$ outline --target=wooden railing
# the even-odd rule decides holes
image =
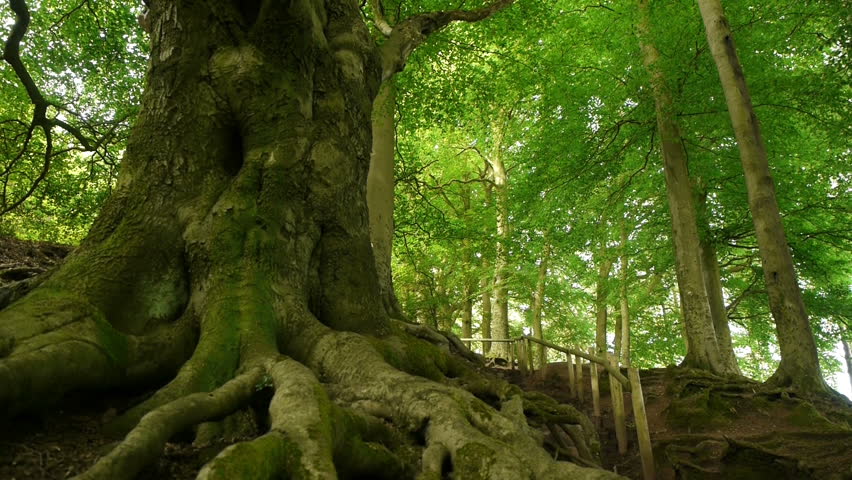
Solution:
[[[586,351],[570,347],[565,347],[525,335],[515,339],[497,339],[461,338],[463,342],[508,343],[508,365],[513,370],[517,359],[517,369],[525,376],[535,372],[531,344],[536,343],[547,349],[551,349],[566,354],[569,377],[569,392],[572,398],[576,398],[581,402],[585,401],[584,360],[589,361],[590,382],[594,423],[600,427],[601,417],[599,379],[599,368],[606,370],[609,378],[614,425],[619,454],[624,455],[628,452],[628,443],[623,390],[630,391],[644,480],[652,480],[656,479],[652,446],[638,368],[627,367],[627,377],[622,373],[616,357],[610,353],[605,357],[596,354],[594,348],[590,348]],[[547,364],[539,366],[546,370]],[[541,357],[546,358],[546,354]]]

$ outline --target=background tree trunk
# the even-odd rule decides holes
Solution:
[[[699,238],[696,221],[696,214],[688,170],[686,152],[675,118],[673,100],[659,65],[660,53],[652,42],[648,0],[639,0],[639,15],[638,32],[643,61],[649,75],[655,102],[658,130],[660,135],[669,206],[672,223],[673,241],[676,257],[676,269],[682,313],[685,324],[687,341],[687,355],[684,361],[685,365],[717,372],[725,372],[726,368],[720,356],[704,284],[699,253]]]
[[[383,82],[378,94],[373,102],[372,119],[372,146],[370,164],[367,179],[367,201],[370,220],[370,234],[379,282],[380,291],[386,311],[393,318],[404,318],[401,307],[397,299],[393,285],[391,264],[394,226],[393,220],[394,210],[394,176],[396,91],[395,82],[392,78]]]
[[[600,249],[597,254],[595,262],[598,267],[598,273],[596,283],[595,294],[596,333],[595,337],[596,343],[596,348],[599,355],[604,354],[608,351],[607,340],[607,307],[609,288],[608,284],[610,271],[612,266],[612,261],[608,258],[608,254],[605,241],[602,241]]]
[[[630,322],[628,298],[628,273],[629,265],[627,251],[628,234],[626,220],[622,218],[620,227],[621,239],[620,247],[621,251],[620,290],[619,294],[620,300],[620,322],[617,323],[616,330],[616,341],[615,352],[616,356],[620,358],[623,365],[630,366]]]
[[[802,392],[825,392],[829,390],[822,376],[815,343],[797,279],[776,198],[774,184],[769,167],[766,150],[741,66],[737,55],[730,28],[719,0],[698,0],[709,44],[720,78],[738,145],[746,182],[749,206],[754,223],[772,315],[775,321],[781,358],[778,369],[768,382],[780,385],[793,385]]]
[[[850,347],[848,342],[844,339],[841,340],[843,346],[847,372],[849,379],[850,385],[852,385],[852,352],[850,352]]]
[[[509,213],[509,194],[508,175],[503,160],[503,124],[506,119],[506,114],[502,112],[493,127],[494,142],[489,160],[492,170],[497,223],[496,228],[497,234],[496,251],[494,267],[494,301],[496,307],[493,312],[493,319],[492,334],[494,339],[509,339],[508,301],[509,249],[510,236]],[[492,349],[497,357],[508,358],[508,344],[504,342],[493,344]]]
[[[544,246],[540,259],[537,280],[532,312],[532,322],[533,336],[544,341],[542,327],[542,315],[545,295],[545,291],[547,276],[548,263],[552,248],[549,242],[549,236],[546,231],[543,238]],[[539,368],[543,368],[546,364],[546,354],[545,347],[541,345],[536,345]]]

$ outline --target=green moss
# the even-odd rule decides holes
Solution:
[[[351,478],[370,478],[388,480],[395,480],[401,478],[411,478],[410,472],[406,472],[406,465],[386,447],[378,443],[363,441],[359,436],[349,438],[344,447],[337,450],[334,458],[340,478],[344,479]]]
[[[442,383],[445,379],[444,371],[447,366],[446,359],[447,355],[436,347],[426,342],[407,335],[399,335],[382,340],[371,339],[372,344],[383,357],[387,363],[402,371]]]
[[[454,469],[455,478],[462,478],[468,480],[477,480],[490,478],[490,468],[495,462],[495,453],[488,447],[480,443],[472,442],[459,449],[455,458]]]
[[[208,480],[226,480],[248,478],[260,480],[267,479],[281,478],[281,464],[291,474],[288,478],[303,478],[307,477],[307,472],[302,471],[301,462],[301,452],[296,444],[277,434],[267,434],[250,442],[240,443],[231,447],[227,454],[220,457],[214,461],[214,467],[209,473]]]
[[[127,337],[114,329],[102,316],[95,316],[93,320],[95,324],[95,332],[98,342],[114,364],[123,366],[127,364],[129,355]]]
[[[481,401],[470,402],[471,414],[475,414],[482,420],[489,423],[492,419],[493,415],[492,413],[493,409]]]
[[[812,404],[806,402],[802,402],[793,408],[790,414],[789,420],[793,425],[810,430],[815,430],[823,432],[848,432],[849,430],[830,421],[819,412]]]
[[[699,431],[717,428],[730,423],[736,414],[736,409],[730,400],[712,392],[709,388],[692,392],[688,395],[676,397],[672,400],[667,416],[668,423],[674,427],[688,429],[692,431]]]

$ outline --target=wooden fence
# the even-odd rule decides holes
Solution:
[[[508,354],[509,367],[515,369],[515,362],[522,375],[531,375],[535,372],[531,344],[536,343],[545,348],[561,352],[566,355],[569,375],[569,394],[582,402],[585,398],[584,363],[588,360],[593,413],[593,420],[596,426],[600,426],[601,418],[599,379],[600,368],[608,372],[614,424],[619,454],[624,455],[628,450],[625,406],[623,391],[630,392],[644,479],[652,480],[656,478],[653,454],[639,372],[637,368],[627,367],[627,377],[623,374],[618,364],[618,360],[611,352],[604,357],[595,354],[594,347],[585,351],[576,348],[559,346],[536,338],[525,335],[515,339],[495,339],[461,338],[465,342],[493,343],[498,342],[509,343]],[[547,365],[540,365],[541,370],[547,369]]]

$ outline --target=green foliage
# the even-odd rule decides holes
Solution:
[[[494,188],[489,161],[499,154],[507,166],[511,233],[505,244],[510,253],[509,284],[512,335],[520,335],[530,324],[539,266],[546,242],[551,248],[542,319],[548,341],[587,347],[594,341],[595,286],[606,286],[611,332],[619,307],[624,253],[634,364],[646,367],[678,363],[685,353],[654,105],[636,37],[636,2],[614,1],[591,4],[569,0],[542,2],[522,0],[484,23],[450,25],[416,49],[398,79],[394,280],[404,311],[413,319],[458,332],[466,299],[472,303],[474,336],[479,336],[483,293],[490,293],[497,239]],[[831,355],[838,337],[852,331],[852,214],[852,148],[849,27],[831,2],[778,0],[767,2],[727,2],[726,8],[766,141],[785,226],[826,373],[837,371],[839,364]],[[50,172],[26,202],[0,219],[0,233],[74,243],[81,238],[113,184],[125,141],[140,101],[147,41],[136,20],[140,7],[110,0],[31,2],[34,20],[22,45],[22,59],[39,87],[55,106],[48,109],[50,118],[61,118],[90,137],[105,139],[97,148],[85,152],[77,138],[57,128]],[[696,189],[706,195],[702,234],[717,250],[733,339],[742,370],[760,380],[772,374],[778,355],[738,154],[720,86],[695,2],[651,2],[652,39],[662,54],[662,67],[672,91]],[[43,167],[45,139],[39,132],[22,148],[33,106],[13,71],[0,70],[0,158],[5,206],[26,193]],[[385,0],[384,13],[390,23],[421,12],[459,8],[458,2]],[[15,16],[3,3],[1,33],[6,38]],[[610,277],[600,280],[596,263],[604,259],[614,262]],[[488,1],[462,1],[461,8],[477,8]],[[621,228],[629,233],[622,246]]]
[[[47,175],[23,204],[0,218],[0,233],[26,238],[75,243],[83,236],[114,183],[127,136],[140,102],[148,42],[137,21],[142,4],[104,0],[73,2],[65,0],[29,1],[32,23],[21,44],[21,58],[35,83],[50,104],[47,117],[67,123],[90,141],[90,149],[65,130],[54,127],[53,150]],[[36,181],[45,164],[45,139],[37,129],[31,142],[26,142],[33,106],[12,68],[4,68],[0,74],[0,170],[2,182],[2,208],[24,197]],[[16,17],[5,2],[0,9],[0,18],[4,19],[0,33],[6,40]]]

